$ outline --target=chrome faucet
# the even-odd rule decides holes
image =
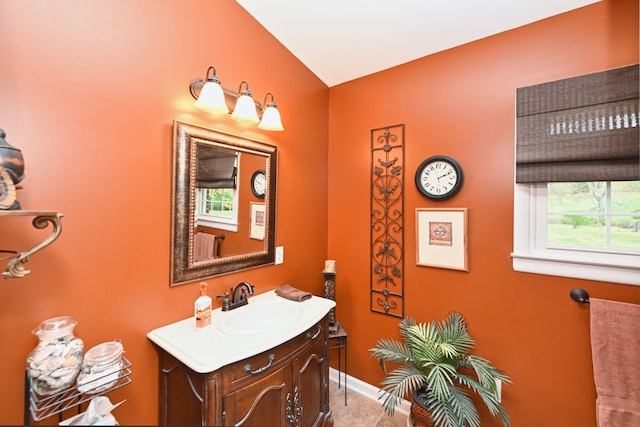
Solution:
[[[224,298],[222,307],[222,311],[228,311],[241,306],[248,304],[248,296],[254,294],[254,286],[249,284],[248,282],[241,282],[233,289],[230,288],[231,300],[229,297],[229,291],[223,295],[216,296],[219,298]]]

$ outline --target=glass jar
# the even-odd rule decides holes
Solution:
[[[43,321],[33,332],[40,340],[35,349],[31,351],[27,359],[27,369],[31,387],[38,395],[47,396],[67,388],[74,383],[82,365],[84,344],[82,340],[74,336],[73,331],[78,322],[69,316],[60,316]]]
[[[124,366],[122,358],[124,351],[122,343],[117,340],[97,345],[88,350],[84,358],[81,371],[77,380],[77,387],[80,392],[90,394],[103,392],[113,386],[121,376]]]

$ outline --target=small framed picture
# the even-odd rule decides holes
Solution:
[[[264,240],[265,234],[265,214],[266,216],[265,208],[265,204],[261,203],[251,202],[251,217],[250,238],[258,240]]]
[[[467,208],[416,208],[416,253],[417,265],[468,271],[467,240]]]

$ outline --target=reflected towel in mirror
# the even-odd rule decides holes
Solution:
[[[216,235],[206,233],[202,232],[197,232],[194,238],[194,262],[209,260],[215,258],[217,254]]]

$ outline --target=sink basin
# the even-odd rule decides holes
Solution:
[[[301,317],[303,312],[301,306],[297,303],[292,303],[286,300],[273,300],[257,302],[252,303],[250,299],[249,304],[224,313],[223,317],[218,327],[221,332],[231,335],[255,335],[274,331],[289,325]]]

